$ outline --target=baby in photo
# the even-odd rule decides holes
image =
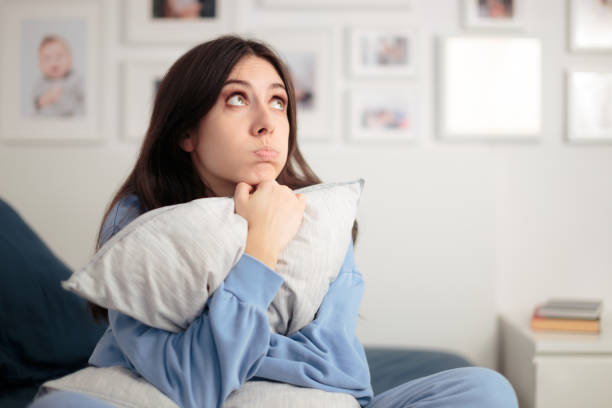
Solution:
[[[75,116],[84,114],[84,88],[82,78],[74,71],[72,54],[68,42],[62,37],[55,35],[47,35],[41,41],[38,52],[39,67],[42,75],[35,84],[33,90],[33,101],[36,114],[43,116]]]

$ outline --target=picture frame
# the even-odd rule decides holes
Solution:
[[[38,1],[5,1],[1,4],[2,36],[2,53],[1,86],[3,90],[0,102],[0,133],[4,141],[19,142],[37,141],[94,140],[98,138],[100,96],[100,57],[98,53],[101,47],[99,2],[92,0],[77,1],[60,0],[51,4]]]
[[[350,53],[349,75],[356,77],[364,76],[377,77],[405,77],[414,75],[416,71],[416,52],[417,44],[415,31],[411,29],[387,27],[388,28],[353,28],[350,33],[351,42]]]
[[[612,3],[601,0],[568,0],[569,10],[569,45],[570,51],[579,52],[583,52],[604,53],[612,51]]]
[[[351,9],[360,8],[372,8],[372,0],[258,0],[257,5],[264,8],[272,8],[276,9],[289,8],[347,8]],[[378,0],[375,7],[398,8],[407,9],[411,8],[412,0]]]
[[[348,140],[355,142],[412,142],[416,139],[418,119],[416,90],[416,86],[403,84],[396,86],[374,87],[362,88],[353,90],[348,93],[348,118],[349,128]]]
[[[463,16],[465,28],[470,29],[497,30],[521,30],[525,27],[527,0],[463,0]]]
[[[567,71],[566,76],[567,100],[567,141],[580,143],[601,142],[612,143],[612,71]]]
[[[297,108],[298,136],[300,140],[328,140],[333,132],[333,123],[335,103],[335,94],[332,90],[332,75],[333,71],[332,54],[333,32],[329,29],[319,28],[315,30],[307,28],[281,28],[274,30],[263,30],[248,32],[249,35],[270,45],[287,65],[293,78],[298,107]]]
[[[450,36],[441,38],[439,44],[438,73],[439,78],[438,113],[439,136],[444,140],[520,141],[537,139],[541,134],[542,92],[542,59],[541,42],[538,38],[506,36]],[[520,61],[520,64],[509,64],[508,61]]]
[[[178,17],[180,12],[168,12],[164,5],[163,0],[131,0],[123,2],[124,24],[124,38],[127,43],[136,44],[152,43],[157,44],[195,44],[232,31],[233,27],[232,18],[234,7],[234,0],[203,0],[204,4],[194,0],[192,4],[200,4],[203,16],[194,16]]]
[[[157,90],[162,79],[175,60],[173,59],[152,59],[150,60],[137,60],[125,61],[122,65],[122,76],[123,82],[121,87],[123,92],[122,127],[122,136],[124,140],[131,141],[142,142],[147,131],[152,111]]]

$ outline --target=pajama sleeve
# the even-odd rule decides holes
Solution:
[[[263,264],[248,255],[243,255],[221,286],[212,294],[202,315],[191,323],[185,331],[174,333],[148,326],[130,317],[114,311],[109,311],[109,323],[117,345],[132,369],[182,407],[220,407],[229,394],[254,375],[267,351],[270,341],[270,332],[266,309],[282,283],[282,278]]]
[[[355,334],[355,328],[364,284],[361,274],[355,265],[352,243],[347,252],[345,260],[337,278],[331,285],[321,305],[313,322],[289,337],[273,333],[270,337],[270,346],[265,356],[255,372],[255,376],[264,379],[279,381],[305,387],[317,388],[328,391],[348,393],[354,396],[363,407],[372,399],[373,393],[370,383],[369,369],[364,350]]]

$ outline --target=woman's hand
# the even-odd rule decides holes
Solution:
[[[253,187],[243,182],[237,184],[234,195],[235,207],[237,213],[248,221],[248,232],[245,253],[256,258],[274,270],[279,254],[296,234],[302,222],[306,201],[303,195],[294,193],[289,187],[278,184],[275,180],[263,181],[252,195]]]

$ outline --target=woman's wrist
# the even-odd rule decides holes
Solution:
[[[269,241],[262,237],[253,234],[249,230],[245,249],[245,253],[255,258],[273,270],[275,270],[279,252],[274,246],[269,244]]]

